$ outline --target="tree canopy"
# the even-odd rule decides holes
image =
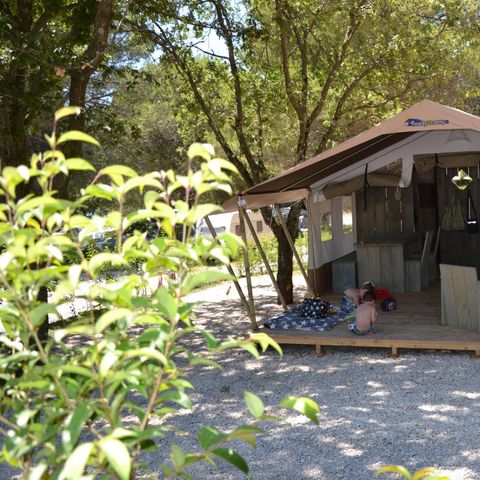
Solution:
[[[1,1],[0,48],[0,133],[2,140],[0,155],[3,164],[14,164],[27,157],[31,149],[27,135],[38,134],[46,114],[62,104],[76,104],[86,109],[86,114],[71,119],[70,129],[88,129],[98,134],[109,153],[95,156],[100,166],[117,159],[134,164],[140,171],[175,165],[176,154],[192,141],[210,141],[220,148],[241,174],[240,190],[261,181],[378,122],[420,99],[429,98],[468,110],[478,108],[478,8],[476,0],[449,0],[441,3],[428,0],[329,0],[319,3],[313,0],[264,2],[259,0],[190,2],[145,0],[129,4],[112,0],[92,2]],[[288,291],[292,256],[279,225],[272,223],[283,253],[278,259],[287,275],[281,282]],[[294,235],[300,207],[291,209],[287,224]],[[270,224],[270,211],[263,211]]]

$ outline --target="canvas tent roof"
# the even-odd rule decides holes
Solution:
[[[375,155],[380,153],[387,159],[387,152],[392,163],[402,158],[398,152],[400,147],[408,150],[410,144],[423,142],[423,149],[418,150],[419,154],[431,153],[431,145],[438,145],[440,137],[445,144],[450,140],[448,136],[452,131],[459,130],[466,132],[459,135],[460,140],[464,139],[469,145],[462,147],[462,151],[469,148],[473,151],[480,151],[476,144],[480,138],[480,118],[457,109],[449,107],[425,99],[380,124],[351,138],[324,152],[285,171],[278,175],[247,190],[241,194],[249,209],[278,202],[284,202],[306,197],[307,190],[316,186],[326,186],[325,180],[347,181],[358,180],[358,164],[367,158],[369,165],[377,161],[374,169],[368,171],[380,169],[386,165],[384,160],[377,159]],[[376,180],[380,185],[385,180],[387,186],[399,181],[394,172],[385,179],[379,178],[387,172],[376,172],[380,175]],[[405,163],[403,169],[404,184],[399,186],[408,186],[409,180]],[[230,208],[236,201],[232,199],[223,206]],[[369,184],[374,185],[375,179],[369,177]],[[476,141],[472,143],[471,133],[474,133]],[[409,166],[411,177],[412,159]],[[431,135],[427,143],[427,134]],[[458,146],[449,147],[455,150]]]

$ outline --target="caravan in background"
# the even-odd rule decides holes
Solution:
[[[238,212],[230,212],[224,213],[210,215],[209,218],[216,233],[218,234],[226,231],[240,235],[240,224]],[[259,210],[254,211],[248,210],[247,212],[257,235],[265,234],[270,235],[274,235],[269,225],[265,223],[262,215]],[[202,236],[207,237],[211,237],[211,233],[204,219],[200,219],[197,223],[195,231],[195,236],[198,237]],[[301,233],[307,231],[307,215],[305,210],[303,210],[299,218],[299,229]],[[290,207],[280,208],[284,217],[288,215]],[[251,240],[251,234],[247,227],[247,238]]]

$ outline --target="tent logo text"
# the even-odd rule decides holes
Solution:
[[[414,118],[407,118],[407,119],[404,124],[404,126],[413,127],[419,127],[438,126],[442,126],[450,124],[448,119],[430,120],[425,120]]]

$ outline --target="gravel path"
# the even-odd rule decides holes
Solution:
[[[245,352],[228,352],[219,359],[225,371],[205,369],[191,377],[195,387],[193,398],[195,405],[193,415],[179,415],[177,426],[193,434],[205,424],[227,429],[249,419],[243,400],[243,392],[248,389],[260,396],[267,405],[276,405],[284,395],[292,394],[312,397],[321,407],[320,426],[314,426],[301,416],[293,414],[282,415],[286,422],[267,425],[267,435],[259,439],[256,451],[244,446],[240,450],[247,459],[255,479],[371,480],[375,471],[383,465],[402,464],[412,471],[428,466],[434,466],[449,475],[452,480],[471,480],[480,478],[480,390],[479,361],[469,353],[435,353],[416,351],[403,351],[398,359],[389,358],[385,349],[327,349],[327,355],[318,359],[313,353],[313,347],[285,346],[283,358],[271,351],[256,360]],[[198,293],[192,298],[206,301],[197,310],[197,324],[201,324],[219,336],[248,332],[249,323],[238,302],[234,287],[227,296],[228,286],[222,285]],[[263,320],[281,310],[276,304],[276,297],[267,277],[257,277],[255,281],[255,295],[258,300],[257,311]],[[205,466],[191,470],[200,478],[224,480],[245,478],[227,465],[219,463],[217,470]],[[299,301],[305,288],[302,277],[295,277],[296,296]],[[186,448],[193,444],[187,434],[174,440]]]
[[[158,465],[167,454],[167,446],[174,442],[186,449],[195,448],[196,432],[206,424],[227,430],[251,419],[243,402],[243,392],[248,389],[260,396],[267,405],[276,405],[284,395],[292,394],[312,397],[321,407],[320,426],[311,425],[303,416],[281,412],[284,422],[266,425],[267,436],[259,437],[257,450],[239,443],[238,450],[247,460],[255,479],[318,480],[371,480],[375,471],[383,465],[402,464],[412,471],[427,466],[436,466],[455,480],[472,480],[480,478],[480,391],[479,360],[468,353],[423,353],[419,351],[403,352],[398,359],[387,358],[387,350],[345,349],[327,349],[327,355],[318,359],[313,353],[313,347],[285,346],[283,358],[269,351],[257,360],[244,351],[227,351],[215,359],[225,368],[220,372],[211,368],[198,369],[190,378],[195,387],[192,397],[194,404],[193,414],[183,411],[175,416],[175,425],[184,432],[165,439],[165,448],[145,458],[151,471],[159,473]],[[240,305],[234,288],[224,284],[191,295],[190,300],[205,302],[197,307],[197,324],[206,327],[218,337],[245,334],[249,328],[249,322]],[[260,276],[254,280],[259,317],[264,319],[280,310],[268,278]],[[246,478],[228,464],[219,462],[216,469],[206,465],[195,466],[190,472],[195,478],[229,480]],[[296,296],[299,301],[304,289],[302,278],[295,276]],[[8,479],[7,471],[0,466],[0,479]],[[268,407],[268,413],[279,413],[272,407]],[[191,348],[202,348],[194,343]]]

